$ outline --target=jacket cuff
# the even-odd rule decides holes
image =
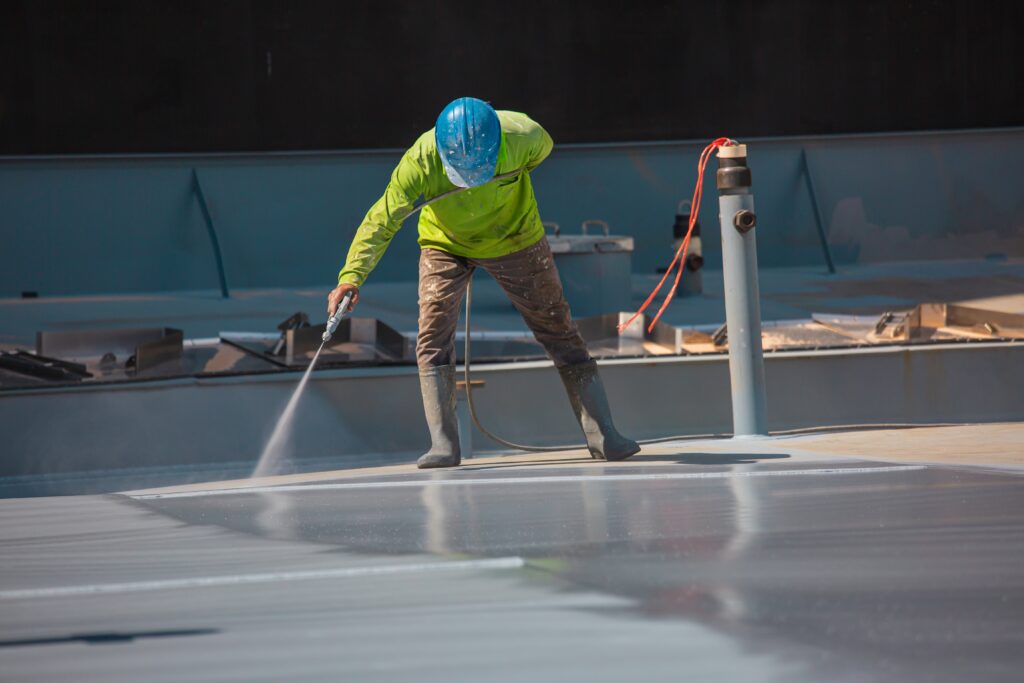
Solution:
[[[350,284],[360,288],[364,281],[357,273],[342,271],[339,275],[338,280],[338,284]]]

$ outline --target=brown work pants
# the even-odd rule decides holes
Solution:
[[[476,267],[482,268],[497,281],[556,366],[561,367],[591,360],[586,346],[571,318],[570,312],[547,240],[543,239],[528,248],[502,257],[478,259],[462,257],[438,250],[428,248],[421,251],[419,270],[419,329],[416,352],[418,367],[423,368],[455,364],[455,335],[462,301],[468,283]]]

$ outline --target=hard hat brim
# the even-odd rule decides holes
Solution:
[[[448,179],[456,186],[467,188],[480,186],[485,184],[494,177],[496,168],[496,158],[494,163],[490,163],[470,169],[459,169],[449,164],[442,154],[441,161]]]

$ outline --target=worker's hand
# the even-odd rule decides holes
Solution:
[[[329,293],[327,312],[329,317],[333,316],[341,302],[347,293],[352,292],[352,299],[348,310],[352,310],[359,301],[359,288],[352,284],[342,283]]]

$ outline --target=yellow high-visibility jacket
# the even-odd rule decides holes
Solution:
[[[528,172],[538,166],[552,151],[553,141],[542,127],[524,114],[510,111],[497,111],[503,133],[495,176],[519,169],[526,169],[522,174],[466,190],[424,208],[419,217],[419,243],[422,248],[432,248],[471,258],[489,258],[507,255],[533,245],[543,237],[544,232]],[[420,197],[428,200],[455,188],[446,175],[436,148],[434,133],[433,128],[422,135],[404,155],[393,173],[384,194],[369,210],[357,231],[337,281],[361,286],[379,261],[391,240]]]

